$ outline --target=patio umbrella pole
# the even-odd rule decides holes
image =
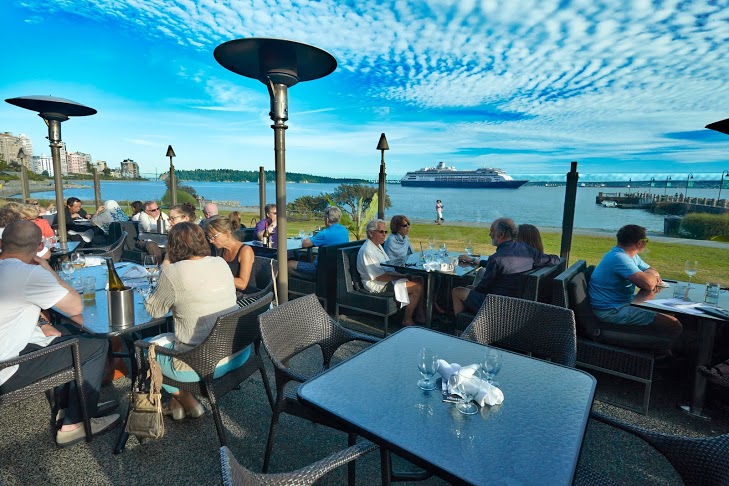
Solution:
[[[577,161],[572,161],[570,171],[567,175],[563,218],[561,246],[560,256],[565,259],[569,266],[569,257],[573,232],[574,217],[576,202],[576,196],[578,179],[579,175],[577,171]]]
[[[288,283],[287,252],[286,186],[285,159],[285,131],[288,127],[284,123],[288,119],[287,102],[287,85],[275,83],[269,79],[267,87],[269,92],[271,104],[270,118],[275,123],[271,126],[274,130],[274,139],[276,186],[277,234],[277,257],[279,264],[277,281],[279,298],[279,303],[284,303],[288,301]]]

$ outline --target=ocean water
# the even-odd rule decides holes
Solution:
[[[562,223],[565,191],[565,187],[524,186],[516,190],[499,189],[419,188],[404,188],[397,184],[387,184],[387,191],[393,205],[386,210],[386,218],[401,213],[415,220],[435,220],[435,200],[441,199],[444,206],[444,219],[448,221],[469,222],[487,224],[499,217],[510,217],[519,224],[528,223],[543,227],[561,227]],[[578,187],[577,195],[574,228],[616,230],[623,225],[631,223],[646,227],[650,231],[663,231],[664,216],[653,214],[644,210],[631,210],[605,207],[595,204],[595,198],[599,192],[617,192],[618,188]],[[242,206],[258,206],[259,199],[257,183],[185,182],[208,200],[225,201],[237,201]],[[127,200],[160,199],[166,190],[163,182],[130,182],[102,181],[101,190],[102,199]],[[288,183],[287,188],[287,200],[291,201],[301,196],[332,192],[337,184],[300,184]],[[75,196],[83,200],[94,200],[92,183],[84,181],[87,188],[64,189],[64,198]],[[689,196],[715,198],[719,189],[703,189],[689,188]],[[275,183],[267,183],[266,194],[269,202],[275,202]],[[56,197],[53,191],[32,194],[37,198],[51,199]],[[662,190],[653,188],[653,192],[663,194]],[[672,188],[673,192],[683,192],[678,188]]]

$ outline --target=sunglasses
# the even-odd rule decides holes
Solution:
[[[649,238],[643,238],[639,240],[647,244],[650,240]]]
[[[383,234],[381,235],[387,234],[387,231],[385,230],[375,230],[376,233]]]
[[[212,236],[209,236],[207,237],[208,241],[212,242],[218,237],[223,233],[221,233],[219,232]]]
[[[410,225],[410,223],[405,223],[401,224],[401,227],[409,227]]]
[[[154,212],[159,210],[159,208],[152,208],[148,209],[148,211]]]

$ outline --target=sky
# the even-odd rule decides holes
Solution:
[[[304,1],[300,0],[4,0],[0,26],[0,41],[4,47],[0,92],[3,99],[29,95],[49,95],[69,99],[99,110],[95,116],[72,118],[62,124],[62,137],[69,151],[85,152],[116,167],[127,157],[139,163],[142,174],[167,170],[166,146],[174,146],[176,169],[221,168],[252,170],[275,168],[267,88],[261,82],[226,71],[212,56],[216,46],[233,39],[256,37],[284,38],[313,45],[333,54],[339,66],[331,75],[290,87],[286,143],[286,171],[376,179],[380,165],[379,136],[384,131],[391,149],[385,153],[388,180],[441,161],[459,168],[498,167],[513,175],[565,174],[574,159],[581,174],[603,174],[609,179],[639,173],[658,176],[693,173],[696,179],[719,179],[723,170],[729,170],[729,136],[703,128],[706,124],[729,117],[729,63],[725,55],[729,39],[729,1],[489,0]],[[49,153],[45,123],[32,112],[0,102],[0,131],[31,136],[34,154]]]

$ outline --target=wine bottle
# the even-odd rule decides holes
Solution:
[[[118,291],[125,290],[125,287],[122,281],[118,275],[114,266],[113,259],[110,257],[106,257],[106,262],[108,269],[108,290],[113,291]]]
[[[263,246],[268,247],[270,247],[269,244],[268,221],[265,222],[264,230],[262,236],[262,240]]]

